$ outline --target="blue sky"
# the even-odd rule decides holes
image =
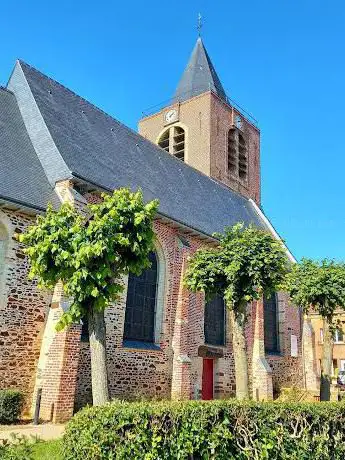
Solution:
[[[344,46],[345,3],[340,0],[321,1],[317,0],[249,0],[245,2],[193,0],[168,2],[158,1],[102,1],[95,2],[61,0],[57,2],[0,0],[0,85],[6,83],[16,58],[21,58],[72,89],[134,129],[142,111],[171,97],[196,40],[196,18],[199,11],[204,15],[203,39],[228,95],[258,118],[261,135],[263,209],[295,255],[301,257],[345,259],[344,231],[345,215],[344,190],[345,149],[344,142],[345,93],[344,88],[345,60]]]

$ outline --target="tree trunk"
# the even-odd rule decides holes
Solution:
[[[239,399],[244,399],[249,398],[248,381],[248,366],[246,349],[245,330],[245,321],[246,315],[244,306],[244,312],[238,313],[233,311],[233,309],[230,310],[230,315],[232,327],[233,339],[233,349],[235,365],[236,396]]]
[[[90,308],[88,317],[89,339],[90,343],[91,365],[92,387],[93,405],[97,406],[102,405],[109,401],[107,370],[106,355],[106,333],[104,317],[104,311],[99,312],[92,308]]]
[[[330,396],[332,373],[333,346],[333,338],[332,333],[330,329],[330,325],[327,319],[323,317],[323,347],[322,368],[321,372],[320,393],[320,401],[330,401]]]

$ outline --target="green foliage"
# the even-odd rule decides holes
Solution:
[[[103,459],[122,460],[151,460],[192,459],[243,460],[247,459],[294,460],[340,460],[345,458],[345,405],[341,403],[262,403],[230,401],[187,401],[183,402],[130,403],[118,402],[99,407],[84,409],[73,418],[67,426],[63,441],[63,458],[67,460],[99,460]]]
[[[16,422],[21,412],[24,399],[22,392],[15,390],[9,389],[0,390],[0,424],[10,424]]]
[[[216,293],[224,294],[228,305],[237,310],[245,303],[260,299],[263,294],[269,296],[278,289],[283,281],[288,269],[288,262],[285,250],[282,243],[274,238],[270,233],[252,226],[244,228],[243,224],[238,224],[230,228],[226,228],[224,234],[215,234],[219,239],[219,246],[214,249],[201,249],[197,251],[190,261],[185,278],[185,282],[188,288],[193,291],[203,291],[208,298]]]
[[[0,460],[34,460],[33,453],[33,446],[32,442],[25,436],[12,435],[11,439],[2,442],[2,444],[0,439]]]
[[[0,459],[3,460],[62,460],[61,444],[61,440],[43,441],[34,437],[29,438],[25,436],[12,435],[11,439],[2,443],[2,445],[0,440]]]
[[[300,263],[294,265],[287,277],[286,283],[286,287],[294,304],[301,306],[306,314],[311,308],[315,310],[331,324],[336,309],[340,308],[345,309],[345,264],[332,261],[324,260],[320,262],[307,259],[303,259]]]
[[[73,301],[69,309],[62,317],[59,324],[59,329],[79,320],[86,315],[88,307],[101,311],[117,298],[123,287],[119,280],[121,275],[131,272],[138,274],[150,264],[147,256],[153,245],[154,234],[152,228],[152,223],[159,203],[155,200],[145,204],[141,190],[133,194],[129,189],[115,190],[112,195],[103,194],[101,203],[88,205],[84,213],[79,212],[69,204],[63,204],[59,210],[55,212],[50,205],[45,215],[37,218],[36,225],[31,227],[26,234],[20,235],[20,241],[27,245],[25,252],[29,257],[31,263],[30,278],[37,277],[40,286],[51,289],[61,280],[65,291]]]
[[[38,442],[33,445],[32,453],[33,455],[33,460],[63,460],[62,453],[62,443],[61,439],[56,439],[58,440],[44,441]]]

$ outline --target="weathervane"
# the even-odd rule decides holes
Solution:
[[[201,36],[202,22],[202,17],[201,13],[198,13],[198,21],[197,26],[198,34],[199,38]]]

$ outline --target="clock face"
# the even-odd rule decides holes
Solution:
[[[177,111],[176,109],[172,109],[166,112],[164,117],[166,122],[169,123],[176,121],[177,117]]]

